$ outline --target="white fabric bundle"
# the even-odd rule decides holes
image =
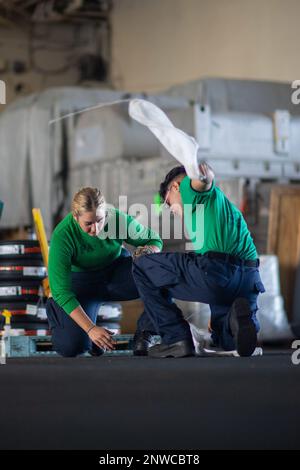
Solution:
[[[177,159],[185,168],[188,176],[191,178],[198,179],[200,175],[197,158],[199,146],[194,138],[188,135],[182,130],[175,127],[166,115],[160,108],[148,101],[140,99],[132,99],[129,104],[129,115],[138,122],[148,127],[149,129],[156,137],[171,155]]]

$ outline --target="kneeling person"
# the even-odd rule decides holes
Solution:
[[[163,342],[150,348],[149,355],[155,357],[181,357],[195,354],[189,323],[184,319],[181,311],[171,298],[210,304],[212,337],[215,344],[225,350],[237,350],[240,356],[250,356],[255,350],[259,325],[256,317],[258,293],[265,291],[259,273],[259,261],[256,249],[246,223],[241,213],[215,184],[213,170],[204,162],[199,168],[204,176],[199,180],[189,179],[183,166],[176,167],[167,174],[160,187],[161,200],[174,212],[182,216],[191,239],[195,244],[195,251],[187,253],[160,253],[140,257],[133,265],[133,275],[148,316],[155,325],[161,336]],[[195,238],[194,233],[198,234],[203,233],[203,243],[199,244],[199,236]],[[202,207],[204,211],[199,223],[196,217]]]
[[[109,331],[96,325],[97,314],[101,304],[107,301],[119,301],[140,298],[132,274],[132,256],[123,246],[123,241],[137,248],[137,256],[147,253],[159,252],[163,244],[157,233],[140,224],[132,217],[123,212],[113,208],[106,210],[106,202],[99,189],[87,187],[77,192],[73,198],[72,210],[56,227],[51,238],[49,257],[49,278],[52,297],[47,300],[46,310],[51,330],[54,349],[63,356],[75,356],[88,351],[93,355],[99,355],[106,349],[110,350],[114,348],[114,342]],[[135,354],[146,355],[152,340],[152,333],[157,333],[150,319],[143,313],[138,322],[138,328],[135,338]],[[109,233],[109,221],[115,233]]]

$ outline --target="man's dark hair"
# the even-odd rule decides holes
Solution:
[[[163,201],[164,201],[166,196],[168,185],[179,175],[186,175],[186,171],[184,167],[185,166],[177,166],[168,172],[164,180],[160,185],[159,194],[162,202]]]

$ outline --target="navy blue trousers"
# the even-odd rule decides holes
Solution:
[[[257,304],[257,295],[265,290],[261,280],[258,268],[234,264],[218,259],[212,259],[205,255],[198,255],[194,253],[158,253],[140,257],[133,264],[133,274],[140,296],[144,303],[146,313],[150,318],[161,336],[163,343],[169,344],[186,339],[191,340],[191,334],[188,322],[184,319],[181,311],[170,298],[188,301],[196,301],[209,304],[211,311],[211,321],[214,343],[226,350],[237,349],[229,325],[229,311],[234,300],[238,297],[243,297],[247,299],[250,305],[253,321],[258,332],[259,326],[256,318]]]
[[[132,258],[130,254],[127,250],[123,249],[120,256],[106,268],[96,271],[72,272],[72,290],[86,313],[93,322],[96,322],[98,310],[105,301],[122,301],[131,300],[139,298],[139,294],[135,284],[132,272]],[[73,357],[83,353],[91,349],[92,343],[88,336],[53,298],[48,298],[46,305],[46,309],[48,320],[52,335],[52,341],[54,350],[63,356],[69,357]],[[147,315],[143,312],[138,322],[139,328],[156,333],[152,322]]]

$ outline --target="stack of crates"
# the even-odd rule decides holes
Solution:
[[[47,275],[46,267],[44,266],[40,247],[38,241],[33,240],[0,241],[0,314],[5,310],[9,310],[12,314],[11,320],[12,334],[15,335],[20,334],[31,335],[48,334],[49,330],[45,307],[45,299],[41,282]]]

